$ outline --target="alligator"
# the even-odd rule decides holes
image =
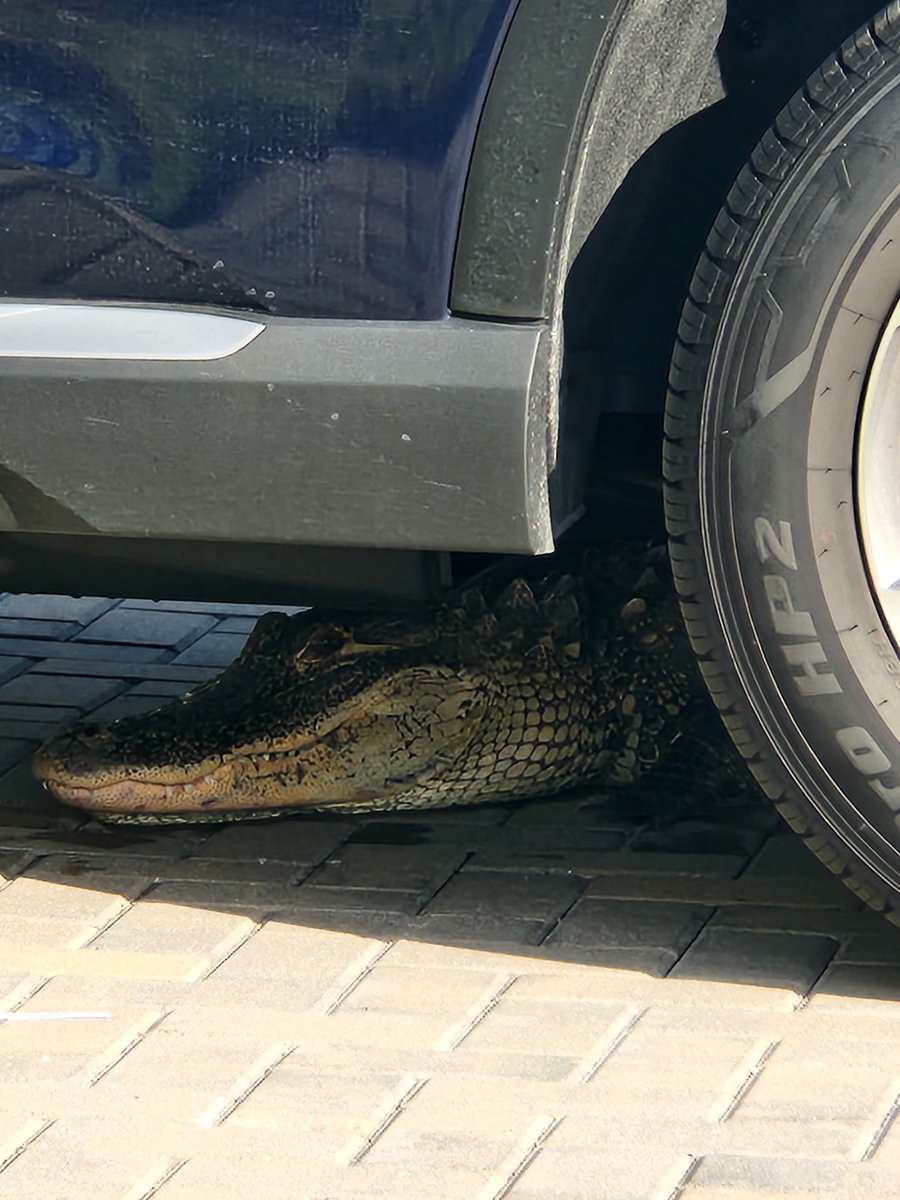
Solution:
[[[578,555],[576,568],[529,577],[498,572],[455,593],[432,611],[397,615],[335,611],[264,615],[236,660],[217,677],[150,713],[122,717],[107,726],[86,723],[64,729],[35,754],[34,773],[58,800],[108,821],[140,823],[219,821],[282,815],[302,810],[352,812],[448,806],[555,794],[590,779],[616,785],[632,782],[670,755],[673,746],[692,729],[704,743],[713,712],[682,624],[664,546],[626,543]]]

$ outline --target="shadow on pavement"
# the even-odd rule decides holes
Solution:
[[[900,933],[862,904],[822,867],[755,794],[681,798],[674,811],[646,793],[580,794],[547,801],[344,819],[312,816],[221,826],[151,828],[102,826],[61,809],[37,787],[23,762],[0,784],[0,871],[15,883],[0,891],[0,943],[25,943],[32,925],[41,945],[70,923],[74,945],[100,950],[119,946],[115,922],[130,902],[165,906],[173,918],[152,949],[185,954],[194,944],[178,909],[227,914],[253,923],[272,922],[393,942],[425,943],[527,959],[524,969],[579,964],[671,980],[701,980],[826,995],[900,999]],[[93,894],[97,916],[66,923],[66,894],[80,914],[79,892]],[[51,885],[30,911],[27,892],[38,882]],[[109,909],[107,897],[125,897],[120,909]]]

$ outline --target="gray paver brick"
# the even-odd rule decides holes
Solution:
[[[34,859],[34,853],[28,850],[21,850],[17,851],[0,851],[0,888],[8,882],[23,872]]]
[[[154,891],[154,898],[169,904],[202,907],[244,915],[268,916],[276,911],[300,906],[297,901],[298,889],[292,878],[276,871],[270,879],[220,879],[211,874],[201,879],[172,880],[169,876]]]
[[[635,851],[661,851],[666,854],[679,853],[694,855],[700,853],[723,857],[737,856],[742,860],[759,850],[768,835],[768,830],[764,828],[749,829],[738,827],[731,828],[720,823],[684,820],[663,828],[640,830],[630,843],[630,848]]]
[[[94,678],[75,676],[52,676],[31,672],[0,685],[0,702],[76,708],[82,711],[88,711],[111,698],[125,687],[123,679]]]
[[[421,893],[392,889],[376,889],[329,887],[325,886],[309,887],[304,885],[297,889],[295,897],[289,902],[298,912],[339,911],[355,910],[374,911],[382,914],[417,913],[421,910],[425,899]]]
[[[271,860],[313,865],[318,864],[335,851],[353,829],[350,822],[298,818],[279,823],[276,829],[270,828],[268,822],[227,826],[212,835],[204,847],[203,856],[213,858]]]
[[[174,662],[180,665],[195,665],[223,667],[231,663],[241,650],[247,639],[246,634],[230,632],[221,632],[217,631],[206,633],[175,657]]]
[[[131,854],[112,848],[102,855],[90,855],[71,850],[67,853],[52,853],[42,856],[40,867],[43,877],[71,883],[74,878],[81,884],[105,888],[105,881],[112,875],[140,875],[156,878],[162,873],[164,880],[154,895],[163,900],[162,889],[174,883],[187,882],[277,883],[295,880],[299,872],[295,864],[288,863],[209,859],[194,855],[173,859],[174,849],[169,856],[154,855],[152,841],[148,853],[142,853],[143,846],[139,844]]]
[[[571,874],[592,876],[603,869],[610,852],[620,849],[625,841],[625,835],[619,830],[592,830],[588,839],[591,845],[555,845],[555,837],[544,839],[540,848],[527,842],[525,846],[505,845],[505,833],[508,827],[504,826],[489,838],[482,831],[470,830],[468,838],[457,837],[457,844],[466,845],[471,852],[465,870]]]
[[[257,617],[271,611],[281,612],[289,615],[307,610],[301,606],[260,605],[251,604],[190,601],[174,601],[170,600],[154,601],[139,599],[128,599],[122,602],[121,607],[126,610],[133,609],[169,612],[180,612],[213,614],[219,616],[232,615]]]
[[[893,927],[872,929],[872,932],[855,932],[845,940],[838,950],[835,961],[841,962],[900,965],[900,931]]]
[[[240,634],[248,635],[255,628],[256,622],[255,618],[248,616],[229,616],[222,620],[215,631],[219,633]]]
[[[673,846],[668,851],[626,849],[619,853],[610,853],[599,861],[597,871],[599,875],[636,874],[658,874],[683,876],[718,876],[730,878],[738,874],[746,863],[746,855],[709,853],[690,853],[680,852],[680,848]]]
[[[0,683],[13,678],[29,668],[32,664],[32,660],[26,657],[16,657],[5,654],[0,654]]]
[[[779,933],[720,929],[708,929],[703,931],[673,971],[673,976],[681,978],[735,980],[789,989],[804,994],[811,988],[834,956],[837,946],[835,939],[811,934]]]
[[[805,851],[802,842],[791,834],[780,831],[768,840],[746,870],[746,877],[751,879],[762,878],[799,878],[818,879],[827,874],[827,869],[812,855]]]
[[[115,720],[121,717],[133,715],[150,711],[160,707],[162,701],[159,697],[126,695],[120,695],[92,710],[91,717],[104,722]]]
[[[81,627],[78,623],[46,620],[33,620],[25,618],[14,618],[0,616],[0,636],[7,638],[47,638],[63,640],[78,632]]]
[[[25,757],[31,754],[40,742],[39,738],[30,739],[22,738],[0,738],[0,770],[5,770],[16,765]]]
[[[660,855],[660,869],[653,873],[625,873],[599,874],[589,882],[585,892],[587,896],[626,899],[651,899],[677,902],[686,899],[712,906],[746,905],[781,908],[792,905],[805,910],[813,908],[853,911],[860,909],[860,902],[825,869],[810,878],[742,876],[736,879],[695,876],[679,876],[677,855],[674,871],[666,870],[665,855]]]
[[[1,810],[5,824],[0,825],[0,845],[17,848],[24,847],[32,848],[47,856],[57,853],[75,857],[76,864],[68,874],[75,875],[80,869],[76,862],[81,857],[90,857],[106,864],[129,858],[159,858],[170,862],[179,860],[202,844],[203,835],[190,826],[127,830],[88,821],[77,810],[54,804],[40,814],[49,819],[46,824],[23,823],[15,826],[8,823],[19,818],[18,810]]]
[[[426,912],[427,916],[474,916],[489,914],[493,917],[505,915],[551,922],[570,906],[583,889],[583,881],[579,878],[542,875],[510,875],[475,871],[455,876],[428,905]]]
[[[611,948],[658,947],[672,950],[676,955],[681,954],[696,937],[712,913],[711,909],[692,905],[663,903],[648,901],[584,900],[579,901],[565,917],[548,940],[548,945]]]
[[[169,698],[183,695],[192,684],[177,680],[145,680],[131,688],[128,694],[132,696],[151,696],[161,698]]]
[[[0,656],[23,656],[27,659],[52,660],[70,672],[87,671],[87,664],[92,661],[102,659],[109,661],[127,661],[133,663],[166,661],[172,656],[168,649],[144,646],[96,644],[76,641],[56,642],[48,639],[0,637]]]
[[[67,709],[56,706],[25,705],[14,703],[0,703],[0,721],[4,720],[26,722],[52,722],[57,725],[65,721],[78,717],[78,709],[74,708]]]
[[[834,963],[827,971],[818,984],[811,1002],[811,1006],[835,1008],[847,1011],[865,1010],[868,1005],[886,1003],[890,1005],[890,1011],[900,1017],[900,966],[884,964]]]
[[[57,730],[62,722],[53,720],[40,721],[31,719],[23,719],[17,720],[0,718],[0,740],[9,739],[33,739],[43,740],[47,738]],[[72,710],[64,709],[63,712],[71,712]],[[74,713],[77,717],[77,709]]]
[[[345,845],[311,874],[306,882],[308,889],[323,887],[347,889],[405,889],[425,898],[437,891],[465,861],[465,853],[454,847],[432,846],[374,846],[363,844]]]
[[[868,910],[863,911],[853,906],[836,908],[766,905],[731,903],[718,910],[710,923],[711,928],[727,927],[731,928],[769,930],[776,932],[810,932],[833,936],[875,932],[881,938],[889,942],[894,942],[892,930],[883,919]]]
[[[128,661],[123,659],[99,659],[88,662],[74,662],[62,658],[38,662],[31,673],[88,679],[93,678],[144,679],[181,682],[185,688],[218,675],[218,669],[195,666],[178,666],[163,662]],[[134,647],[135,652],[142,648]]]
[[[426,941],[449,945],[469,945],[503,949],[539,945],[545,938],[555,919],[549,915],[544,918],[530,918],[500,911],[494,912],[487,908],[480,913],[424,914],[412,919],[408,927],[408,936]]]
[[[96,642],[123,642],[163,647],[181,650],[217,624],[214,616],[189,613],[174,613],[163,610],[150,611],[128,610],[120,607],[101,615],[78,633],[77,640]]]
[[[34,594],[16,594],[8,593],[0,596],[0,618],[16,618],[53,621],[76,622],[80,625],[85,625],[115,605],[115,600],[96,597],[75,597]]]

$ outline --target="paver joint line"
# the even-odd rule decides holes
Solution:
[[[628,1006],[575,1066],[567,1081],[571,1087],[582,1086],[589,1082],[612,1057],[648,1011],[646,1007]]]
[[[741,1064],[726,1083],[721,1095],[713,1104],[707,1114],[706,1119],[710,1124],[721,1124],[729,1120],[757,1082],[770,1059],[780,1044],[780,1040],[762,1040],[755,1045]]]
[[[33,1143],[47,1130],[55,1123],[55,1118],[44,1118],[36,1116],[24,1123],[20,1130],[4,1146],[0,1144],[0,1173],[6,1170]]]
[[[220,1124],[296,1049],[296,1042],[281,1042],[271,1047],[238,1078],[226,1094],[212,1102],[198,1119],[198,1124],[208,1129]]]
[[[65,944],[64,949],[77,950],[86,948],[113,925],[132,908],[132,901],[124,899],[118,899],[111,902],[98,917],[96,921],[91,924]]]
[[[118,1038],[104,1051],[89,1063],[81,1073],[74,1080],[83,1087],[93,1087],[111,1071],[134,1049],[143,1041],[147,1034],[161,1024],[171,1012],[171,1007],[147,1013]]]
[[[684,1154],[666,1174],[653,1194],[650,1200],[680,1200],[689,1184],[701,1166],[702,1158],[689,1154]]]
[[[365,1127],[366,1131],[351,1139],[336,1156],[335,1160],[338,1166],[351,1167],[359,1163],[429,1081],[429,1077],[425,1075],[406,1075],[388,1095],[371,1116]]]
[[[121,1200],[151,1200],[170,1179],[191,1160],[184,1158],[174,1158],[165,1160],[160,1164],[149,1171],[121,1196]]]
[[[900,1108],[900,1081],[894,1079],[881,1107],[882,1116],[874,1121],[874,1130],[864,1132],[858,1140],[853,1155],[860,1162],[867,1162],[874,1158],[895,1122]]]
[[[11,1012],[20,1008],[42,990],[50,981],[52,976],[47,975],[29,974],[23,980],[4,997],[2,1002],[4,1011]]]
[[[541,1114],[533,1121],[495,1173],[478,1192],[474,1200],[503,1200],[511,1191],[540,1153],[553,1133],[562,1123],[565,1118],[557,1115]]]
[[[313,1008],[312,1012],[325,1017],[333,1015],[339,1008],[372,972],[395,944],[388,940],[377,944],[365,952],[357,962],[353,963],[338,981],[334,988],[327,992]]]
[[[208,977],[212,974],[262,929],[265,920],[255,921],[246,917],[240,922],[233,932],[225,936],[209,956],[204,958],[185,973],[184,981],[190,983],[197,982]]]
[[[455,1049],[484,1021],[514,984],[517,977],[510,972],[501,976],[498,982],[489,989],[486,998],[470,1006],[462,1020],[450,1026],[436,1041],[434,1049],[440,1052],[448,1052]]]

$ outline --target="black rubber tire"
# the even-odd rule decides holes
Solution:
[[[900,925],[900,661],[871,589],[858,533],[854,461],[858,419],[872,357],[900,292],[900,0],[895,0],[828,59],[780,114],[736,182],[711,232],[684,308],[671,370],[664,443],[665,500],[672,562],[686,623],[705,678],[731,736],[764,790],[808,846],[864,900]]]

